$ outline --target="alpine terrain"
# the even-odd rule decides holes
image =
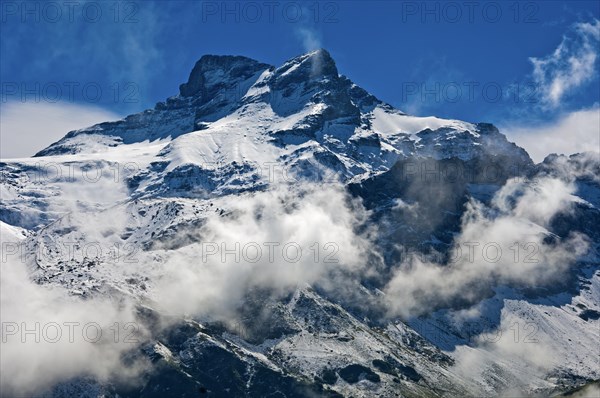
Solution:
[[[600,378],[600,163],[598,153],[552,154],[536,165],[524,149],[511,142],[492,124],[411,116],[376,98],[340,73],[328,51],[318,50],[294,58],[277,67],[240,56],[205,55],[198,61],[177,94],[143,112],[71,132],[33,157],[0,162],[2,266],[2,396],[76,397],[446,397],[551,396],[592,391]]]

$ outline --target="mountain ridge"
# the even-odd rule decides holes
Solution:
[[[9,317],[35,319],[60,311],[62,303],[95,306],[83,315],[67,306],[64,322],[83,319],[109,325],[131,319],[139,329],[139,344],[91,351],[99,361],[79,360],[76,371],[60,373],[48,383],[36,378],[16,385],[17,373],[3,372],[2,384],[29,395],[61,398],[79,394],[134,397],[191,396],[207,393],[219,396],[406,396],[489,397],[517,391],[527,395],[553,395],[600,378],[594,347],[600,346],[596,330],[600,324],[600,182],[597,178],[600,161],[595,155],[549,156],[539,165],[491,124],[407,115],[374,97],[339,73],[329,52],[319,50],[290,59],[277,67],[239,56],[202,56],[177,94],[146,111],[72,132],[31,158],[0,162],[0,221],[2,245],[17,249],[3,266],[3,299],[16,303]],[[248,260],[248,249],[299,246],[304,254],[296,263],[277,250],[276,262],[264,256]],[[497,262],[489,260],[490,253],[474,250],[493,244],[505,253]],[[34,363],[36,369],[54,365],[54,353]],[[534,244],[536,262],[523,261],[533,253],[513,243]],[[132,375],[128,382],[105,376],[114,372]],[[7,356],[16,361],[21,353],[18,343]],[[40,299],[18,302],[24,291]],[[563,362],[547,364],[548,352]],[[116,316],[104,306],[114,301]],[[109,371],[95,368],[95,363],[106,363]],[[138,359],[146,365],[131,370]],[[465,256],[453,257],[462,246]]]
[[[313,163],[331,162],[322,166],[335,168],[343,174],[343,179],[362,178],[389,169],[396,160],[411,157],[460,158],[467,160],[485,153],[513,156],[514,162],[527,168],[533,164],[526,151],[512,143],[492,125],[487,123],[474,124],[431,117],[416,117],[408,115],[383,102],[356,85],[339,73],[332,57],[326,50],[321,49],[290,59],[277,68],[246,57],[205,55],[195,65],[186,83],[180,85],[180,94],[158,103],[155,108],[128,116],[119,121],[102,123],[85,129],[70,132],[62,139],[37,153],[36,157],[85,152],[86,137],[91,137],[96,151],[109,147],[146,141],[168,140],[170,147],[179,147],[179,141],[190,141],[193,135],[226,134],[233,131],[245,131],[244,137],[251,136],[253,140],[267,143],[261,152],[273,152],[271,145],[281,148],[297,147],[296,152],[313,152]],[[278,161],[290,155],[280,152],[270,161]],[[202,164],[202,160],[187,157],[191,164]],[[294,172],[305,173],[301,164],[296,166]],[[230,160],[243,163],[242,159],[229,156]]]

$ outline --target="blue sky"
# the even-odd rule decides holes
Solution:
[[[178,92],[178,86],[186,80],[196,60],[204,54],[228,54],[243,55],[275,65],[316,47],[327,48],[336,61],[339,71],[381,99],[409,113],[488,122],[515,129],[560,122],[574,112],[596,110],[600,101],[598,68],[600,1],[482,2],[343,1],[297,2],[278,1],[228,2],[215,1],[83,2],[71,7],[62,2],[20,2],[2,1],[1,58],[2,106],[12,111],[18,106],[51,108],[58,105],[74,109],[79,115],[93,110],[95,117],[121,116],[143,110]],[[11,133],[12,125],[3,124],[3,137]],[[16,116],[5,113],[4,120],[17,121]]]

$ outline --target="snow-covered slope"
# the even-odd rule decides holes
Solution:
[[[31,158],[3,160],[0,164],[0,230],[7,255],[1,266],[27,269],[27,279],[42,287],[66,295],[55,302],[113,300],[121,311],[129,302],[141,330],[139,344],[132,345],[127,359],[145,361],[128,383],[95,368],[57,372],[52,379],[19,384],[7,377],[1,384],[10,391],[63,397],[84,392],[90,396],[194,396],[207,392],[216,396],[469,396],[478,397],[505,394],[556,394],[600,378],[600,276],[598,250],[600,246],[599,161],[594,153],[566,157],[552,156],[535,166],[525,151],[509,141],[491,124],[410,116],[375,98],[340,74],[329,52],[318,50],[292,59],[278,68],[243,57],[203,56],[178,94],[141,113],[72,132]],[[481,269],[467,267],[455,273],[446,256],[481,221],[493,231],[510,223],[527,229],[545,251],[540,261],[550,269],[555,252],[563,256],[555,274],[529,283],[527,263],[519,259],[521,279],[494,269],[488,279],[473,277]],[[406,249],[442,259],[423,259],[425,276],[439,279],[423,291],[414,290],[408,299],[418,302],[429,295],[434,299],[416,313],[394,285],[418,265],[402,257]],[[232,262],[223,248],[264,246],[274,242],[282,246],[293,242],[309,254],[297,262],[279,258],[248,261],[246,254]],[[108,348],[105,360],[109,369],[119,371],[125,365]],[[495,242],[513,239],[510,228],[499,229]],[[571,257],[558,250],[569,243],[574,249]],[[16,283],[3,274],[3,286]],[[450,271],[437,274],[440,263]],[[560,182],[545,185],[536,180]]]

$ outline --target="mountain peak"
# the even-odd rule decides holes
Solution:
[[[270,68],[271,66],[243,56],[219,55],[203,55],[196,63],[191,72],[187,83],[180,85],[180,95],[187,97],[205,93],[207,89],[213,87],[221,82],[228,80],[245,79],[262,70]]]
[[[313,67],[313,73],[317,75],[332,75],[337,78],[338,72],[337,67],[333,59],[328,51],[322,48],[315,50],[310,52],[304,55],[304,60],[310,60]]]
[[[304,81],[319,80],[323,78],[336,79],[338,76],[338,71],[335,62],[329,53],[324,49],[318,49],[293,58],[286,62],[276,70],[276,74],[285,81],[285,84],[292,80],[297,81]]]
[[[322,48],[318,48],[318,49],[313,50],[302,55],[297,58],[306,58],[304,59],[310,58],[314,59],[316,58],[324,60],[326,60],[329,62],[334,63],[334,61],[330,54],[326,49]]]
[[[106,147],[168,138],[173,141],[161,156],[172,150],[175,168],[184,159],[187,163],[197,161],[199,152],[204,156],[211,156],[215,153],[212,145],[189,143],[197,139],[201,141],[206,137],[234,131],[243,132],[243,137],[255,136],[256,142],[269,143],[262,151],[270,153],[277,147],[303,144],[320,146],[317,156],[327,153],[329,165],[343,169],[347,178],[372,173],[387,169],[399,158],[414,156],[429,156],[439,158],[456,157],[465,160],[490,154],[509,154],[516,161],[530,163],[527,153],[515,145],[508,145],[506,139],[494,126],[485,124],[475,125],[468,123],[431,117],[411,117],[382,102],[339,74],[334,61],[327,50],[318,49],[290,59],[278,68],[243,56],[204,55],[197,61],[186,82],[180,86],[180,94],[157,104],[155,108],[115,122],[106,123],[71,132],[60,141],[39,152],[37,156],[77,153],[83,150],[97,150],[98,146]],[[254,158],[254,154],[248,153],[240,158],[236,149],[229,158],[238,163]],[[236,140],[222,145],[240,148]],[[188,148],[202,148],[190,154]],[[200,138],[193,132],[204,130]],[[254,142],[246,148],[256,148]]]

